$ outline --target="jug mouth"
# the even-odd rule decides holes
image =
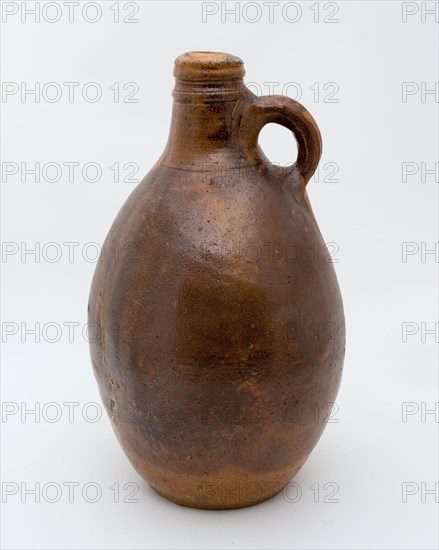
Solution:
[[[182,54],[175,60],[174,73],[175,78],[180,80],[204,82],[221,81],[220,82],[241,80],[245,74],[243,61],[239,57],[229,54],[220,52],[198,51],[193,51]]]

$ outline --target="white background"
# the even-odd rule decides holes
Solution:
[[[40,23],[30,14],[24,22],[22,3],[4,2],[13,13],[2,24],[2,80],[10,84],[2,102],[3,328],[2,379],[2,547],[12,549],[269,548],[436,549],[437,494],[429,494],[437,482],[437,416],[425,412],[437,408],[436,335],[427,333],[437,322],[435,279],[438,257],[427,253],[437,242],[437,174],[421,174],[422,166],[431,170],[437,160],[437,95],[425,93],[437,83],[437,28],[434,15],[425,13],[435,2],[345,2],[312,4],[300,3],[301,12],[279,3],[270,22],[268,6],[240,3],[240,17],[223,13],[236,3],[208,3],[213,12],[203,23],[201,2],[138,2],[137,23],[114,22],[114,2],[102,2],[99,21],[85,21],[80,3],[70,24],[67,7],[59,2],[60,21],[51,23],[58,12],[39,1]],[[289,83],[297,84],[287,90],[313,113],[325,141],[320,173],[308,186],[312,206],[326,242],[336,243],[335,264],[344,300],[347,325],[347,348],[344,373],[335,416],[288,492],[256,507],[233,511],[202,511],[179,507],[157,496],[133,470],[116,441],[105,413],[94,423],[95,407],[86,404],[100,401],[89,358],[87,337],[83,335],[90,282],[95,265],[96,243],[101,244],[114,217],[136,183],[114,181],[114,162],[120,165],[122,179],[129,174],[122,167],[129,162],[139,165],[134,178],[141,179],[162,153],[170,123],[173,60],[187,50],[225,51],[243,58],[247,72],[245,80],[256,93],[268,94],[267,82],[278,82],[277,94]],[[284,164],[295,159],[294,141],[285,129],[269,126],[263,130],[260,141],[272,161]],[[36,84],[58,83],[64,93],[52,103],[44,96],[19,95]],[[44,181],[55,175],[42,169],[47,163],[80,162],[72,183],[65,166],[58,182]],[[87,162],[97,162],[103,171],[99,182],[86,181],[80,172]],[[95,103],[83,100],[82,91],[88,82],[98,82],[103,97]],[[124,103],[126,82],[137,83],[136,103]],[[40,183],[20,168],[31,169],[37,161],[41,165]],[[122,502],[130,493],[128,482],[139,486],[134,503]],[[323,166],[330,162],[339,167],[331,182]],[[327,502],[329,482],[337,485],[336,502]],[[64,82],[79,82],[71,103]],[[333,88],[324,85],[335,82],[337,102],[323,101]],[[126,1],[119,4],[121,20],[133,11]],[[403,180],[403,162],[418,171]],[[96,503],[89,501],[98,483],[103,495]],[[110,86],[120,82],[121,97],[118,103]],[[80,483],[69,503],[68,482]],[[78,403],[70,419],[66,402]],[[81,494],[86,483],[93,483],[86,499]],[[36,486],[40,502],[26,491]],[[92,6],[85,16],[93,20],[97,15]],[[403,98],[404,81],[413,93]],[[78,243],[69,258],[68,242]],[[119,503],[115,501],[115,482],[120,488]],[[403,260],[403,246],[414,252]],[[72,338],[65,323],[75,323]],[[53,98],[56,86],[45,90]],[[412,333],[403,340],[404,327]]]

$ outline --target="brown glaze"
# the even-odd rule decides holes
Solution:
[[[241,59],[226,54],[198,52],[181,55],[176,61],[173,115],[169,140],[162,157],[126,201],[109,232],[92,283],[89,306],[89,322],[97,326],[100,337],[90,345],[93,365],[103,401],[111,418],[117,438],[135,468],[158,493],[179,504],[200,508],[222,509],[244,507],[264,501],[280,491],[300,469],[320,437],[339,386],[344,355],[345,332],[342,301],[332,262],[308,202],[305,187],[316,168],[321,154],[320,131],[310,114],[298,103],[286,97],[255,97],[243,84],[244,69]],[[276,122],[292,130],[298,143],[298,161],[285,170],[272,165],[257,144],[259,130],[269,122]]]

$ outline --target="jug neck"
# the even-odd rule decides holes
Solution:
[[[238,58],[225,54],[205,52],[192,52],[181,56],[175,62],[174,75],[176,79],[173,95],[174,99],[171,124],[168,143],[161,159],[162,163],[172,167],[199,170],[203,170],[210,164],[217,162],[227,162],[236,163],[236,153],[233,147],[233,113],[238,101],[242,98],[245,88],[243,81],[244,71],[242,61]]]

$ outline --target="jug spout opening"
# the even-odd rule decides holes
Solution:
[[[241,80],[245,74],[243,61],[238,57],[230,54],[219,52],[197,51],[183,53],[175,60],[174,75],[177,80],[204,82],[220,81],[220,82]]]

